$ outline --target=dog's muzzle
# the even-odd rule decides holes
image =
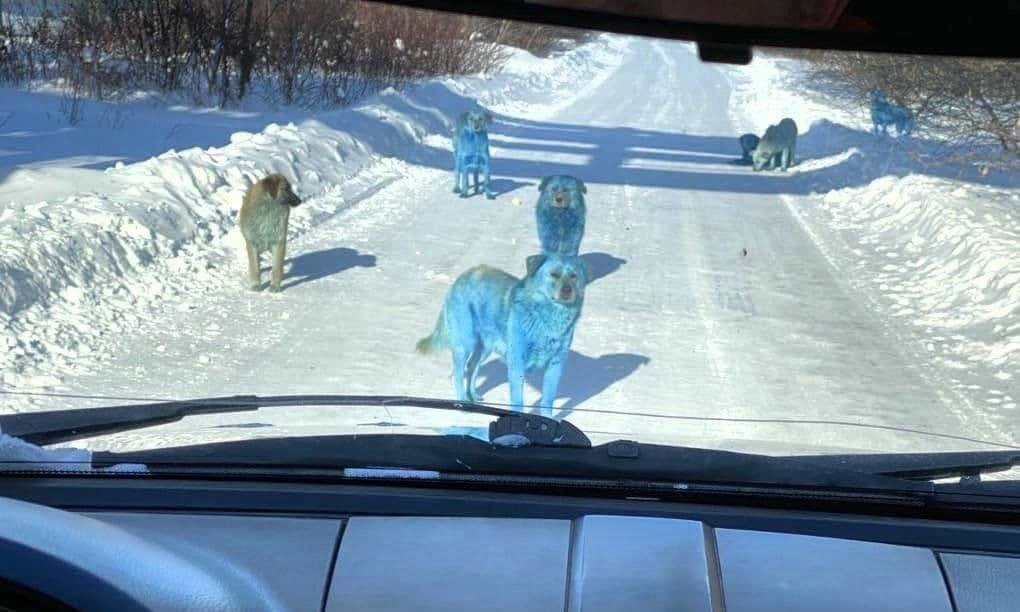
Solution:
[[[558,292],[557,297],[558,301],[565,302],[572,302],[575,300],[576,292],[572,289],[568,287],[564,287]]]
[[[565,194],[558,193],[553,196],[552,202],[553,206],[559,208],[563,208],[567,207],[568,203],[568,199]]]

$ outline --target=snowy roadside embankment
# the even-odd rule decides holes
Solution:
[[[792,116],[799,124],[798,167],[790,173],[809,187],[805,196],[787,195],[784,200],[849,287],[860,292],[890,320],[901,338],[914,341],[903,350],[918,354],[961,399],[979,405],[1004,424],[1012,420],[1020,398],[1020,269],[1017,263],[1020,227],[1020,176],[1003,172],[981,173],[978,168],[922,162],[927,151],[939,145],[921,138],[898,139],[871,135],[866,100],[856,109],[827,105],[815,96],[801,95],[792,74],[798,69],[794,60],[759,57],[747,68],[730,72],[738,93],[731,115],[737,128],[758,133],[784,116]]]
[[[913,175],[878,179],[866,187],[837,190],[823,196],[811,218],[828,226],[830,236],[842,240],[851,256],[843,267],[853,281],[882,299],[891,315],[921,329],[925,350],[950,371],[965,371],[978,362],[987,365],[996,379],[1009,382],[1020,369],[1020,272],[1016,259],[1020,236],[1020,195],[1019,191],[953,182],[934,177]],[[1002,398],[993,393],[985,401],[1015,409],[1017,399]]]
[[[12,387],[24,382],[20,374],[33,363],[45,360],[58,372],[62,363],[79,363],[95,357],[98,340],[132,325],[132,319],[144,315],[144,305],[222,278],[208,271],[220,266],[237,266],[237,283],[241,284],[236,216],[245,189],[262,175],[278,171],[294,179],[305,204],[292,215],[292,233],[298,234],[402,174],[401,162],[443,153],[422,143],[444,141],[455,116],[476,101],[498,112],[506,110],[494,103],[512,91],[515,104],[527,104],[535,115],[553,111],[574,93],[613,69],[625,39],[602,37],[558,56],[543,60],[515,50],[503,71],[491,76],[428,81],[399,92],[390,89],[351,109],[327,113],[296,124],[269,124],[260,133],[235,132],[224,147],[170,151],[143,162],[109,168],[101,176],[102,187],[84,181],[77,194],[44,201],[35,200],[29,188],[20,199],[0,204],[0,384]],[[137,137],[111,127],[108,138]],[[32,381],[33,388],[46,387],[45,381]]]

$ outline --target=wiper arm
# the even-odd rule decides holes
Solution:
[[[850,469],[875,475],[914,480],[931,480],[961,477],[969,481],[980,480],[980,475],[1009,470],[1020,464],[1020,451],[1003,450],[999,451],[869,454],[802,456],[790,457],[800,462],[831,469]]]
[[[210,470],[228,473],[282,471],[291,475],[306,470],[344,475],[347,469],[379,470],[378,478],[392,477],[395,470],[435,473],[445,480],[498,478],[500,483],[516,480],[538,486],[536,479],[567,479],[572,482],[614,486],[635,486],[659,493],[707,494],[725,492],[751,496],[766,491],[812,496],[845,495],[899,500],[911,503],[925,503],[935,493],[933,484],[870,474],[849,469],[817,467],[788,458],[709,449],[648,444],[620,440],[592,447],[563,449],[537,445],[508,451],[470,436],[447,437],[400,434],[344,435],[286,438],[254,438],[138,451],[95,453],[96,461],[102,464],[132,463],[143,464],[153,471],[181,472]]]
[[[536,414],[528,414],[503,408],[468,402],[404,396],[354,395],[314,395],[268,396],[240,395],[236,396],[189,400],[0,415],[0,431],[40,446],[151,427],[178,421],[187,416],[251,411],[269,407],[334,406],[397,406],[456,411],[497,416],[489,428],[490,441],[495,442],[515,436],[530,445],[590,448],[591,442],[584,433],[571,423]]]

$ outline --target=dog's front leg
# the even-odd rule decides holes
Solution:
[[[458,171],[458,192],[461,198],[467,198],[469,194],[469,186],[470,182],[469,177],[469,169],[462,164],[462,163]]]
[[[281,288],[286,249],[286,225],[283,235],[275,246],[273,253],[270,290],[272,292],[279,292]]]
[[[546,416],[551,416],[554,401],[556,398],[559,384],[566,356],[562,355],[554,358],[545,370],[543,378],[542,396],[540,402],[541,413]]]
[[[508,381],[510,389],[510,402],[512,409],[519,411],[523,411],[523,391],[525,380],[525,372],[526,368],[525,357],[525,348],[522,340],[511,338],[508,348],[506,357],[508,372]]]
[[[461,162],[460,157],[455,150],[454,155],[454,167],[453,171],[454,175],[454,182],[453,193],[461,193],[461,186],[460,188],[461,180]]]
[[[485,166],[484,184],[484,188],[485,194],[487,199],[494,199],[495,195],[491,188],[491,167],[490,160],[487,160]]]

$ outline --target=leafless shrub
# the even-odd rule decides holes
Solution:
[[[355,34],[351,37],[359,43],[362,63],[372,75],[390,82],[399,82],[418,79],[438,74],[460,74],[484,71],[497,66],[502,58],[496,46],[473,37],[473,19],[438,13],[405,9],[389,5],[360,3],[355,5]]]
[[[547,56],[554,51],[561,50],[565,44],[575,44],[585,41],[590,36],[590,32],[579,30],[554,26],[532,24],[505,20],[482,20],[477,20],[476,32],[482,39],[498,45],[505,45],[523,49],[541,57]]]
[[[868,105],[868,91],[877,88],[883,90],[891,100],[913,110],[920,133],[942,142],[944,156],[965,160],[979,159],[985,162],[1014,164],[1020,161],[1020,81],[1017,77],[1020,61],[815,51],[771,52],[804,61],[809,71],[802,83],[817,90],[823,88],[827,95],[838,96],[851,103]]]
[[[114,98],[134,88],[189,95],[196,101],[231,106],[256,91],[270,101],[286,104],[327,105],[348,103],[379,88],[440,75],[452,75],[492,70],[504,60],[502,45],[517,44],[536,50],[549,50],[568,32],[348,0],[61,0],[5,0],[2,13],[20,17],[0,19],[0,78],[13,83],[39,78],[60,80],[73,97]]]
[[[3,0],[0,12],[0,80],[17,84],[21,84],[39,78],[48,78],[53,56],[55,25],[54,15],[42,0]]]

